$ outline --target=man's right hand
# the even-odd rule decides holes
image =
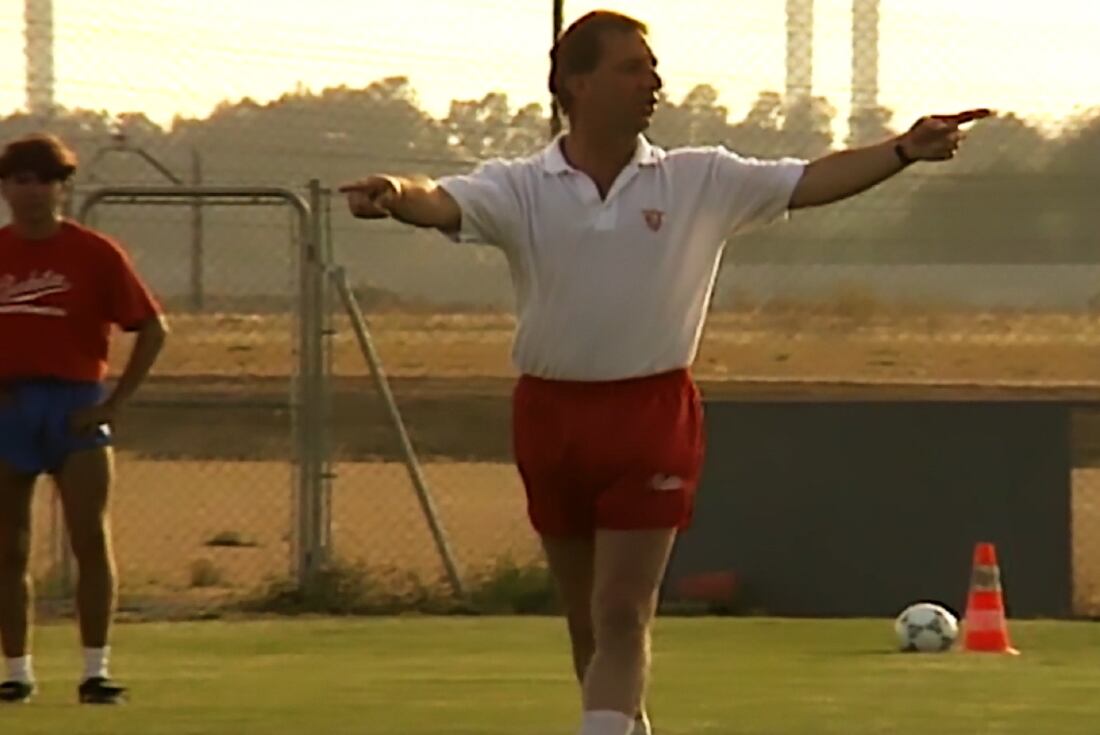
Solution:
[[[338,191],[347,195],[350,212],[357,218],[370,219],[392,218],[400,222],[420,227],[432,227],[448,233],[458,232],[461,224],[461,212],[455,200],[432,180],[425,177],[406,177],[374,175],[340,186]]]
[[[387,218],[391,216],[391,210],[396,204],[401,195],[400,181],[392,177],[375,175],[339,186],[338,191],[347,195],[348,206],[352,215],[358,218],[371,219]]]

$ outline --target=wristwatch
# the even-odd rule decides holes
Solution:
[[[905,151],[900,140],[894,146],[894,151],[899,160],[904,166],[908,166],[916,162],[918,159],[911,158]]]

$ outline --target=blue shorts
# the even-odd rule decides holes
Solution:
[[[52,473],[57,472],[72,452],[110,445],[111,435],[109,427],[100,425],[93,433],[81,435],[74,432],[69,423],[74,411],[99,404],[104,392],[103,384],[92,382],[78,382],[49,379],[31,379],[0,383],[0,461],[19,472],[29,474]]]

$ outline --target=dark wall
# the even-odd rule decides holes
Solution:
[[[771,615],[892,616],[911,601],[937,599],[963,612],[974,543],[989,540],[997,545],[1010,616],[1066,616],[1071,612],[1069,408],[1060,405],[1027,403],[761,403],[714,401],[707,403],[708,454],[693,527],[680,537],[670,565],[666,595],[686,573],[732,569],[743,582],[745,599]]]

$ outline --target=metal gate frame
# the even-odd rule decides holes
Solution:
[[[292,506],[297,508],[295,541],[291,557],[292,572],[300,587],[307,585],[325,565],[331,553],[329,487],[331,478],[327,442],[325,339],[326,267],[327,256],[322,221],[322,190],[319,180],[309,181],[308,201],[293,190],[280,187],[248,186],[182,186],[160,187],[138,186],[107,186],[92,190],[84,199],[75,218],[84,223],[94,208],[102,204],[216,206],[289,205],[296,216],[299,240],[298,373],[290,404],[296,454],[296,479]],[[56,553],[65,589],[72,589],[72,563],[68,545],[61,532]]]

